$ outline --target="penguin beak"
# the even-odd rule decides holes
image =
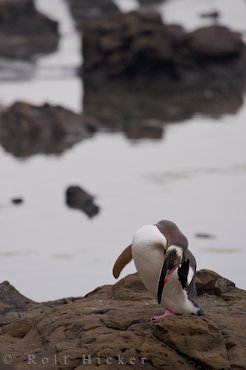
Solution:
[[[169,267],[169,263],[168,258],[165,258],[161,272],[159,281],[157,295],[158,302],[160,305],[163,290],[165,285],[168,281],[171,275],[177,267],[177,266],[174,267],[170,269]]]
[[[159,280],[157,295],[157,298],[159,305],[161,302],[162,293],[164,288],[165,283],[167,283],[169,275],[170,275],[170,270],[168,268],[168,264],[167,259],[164,259],[164,261],[161,272]]]

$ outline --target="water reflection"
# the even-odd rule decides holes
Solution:
[[[164,136],[165,124],[185,121],[198,114],[214,118],[219,118],[226,114],[237,114],[243,103],[243,91],[232,89],[211,89],[211,85],[205,86],[194,86],[190,89],[184,88],[180,82],[172,85],[159,84],[153,85],[148,84],[145,88],[131,84],[115,83],[106,83],[100,87],[100,85],[85,81],[84,92],[84,112],[89,115],[93,115],[102,126],[114,131],[123,131],[128,138],[156,138],[160,139]]]
[[[80,296],[100,285],[114,282],[111,272],[113,261],[124,244],[129,241],[134,231],[143,224],[155,222],[162,218],[169,218],[178,223],[187,234],[191,249],[197,257],[198,268],[211,268],[234,281],[240,287],[245,287],[245,220],[245,118],[246,109],[242,108],[242,91],[229,90],[213,91],[207,86],[188,92],[179,91],[176,95],[170,90],[164,91],[155,86],[142,88],[111,86],[107,84],[96,86],[86,84],[85,114],[92,116],[104,131],[124,131],[116,133],[104,132],[73,146],[61,156],[46,156],[41,153],[60,152],[60,148],[52,140],[47,151],[32,139],[22,148],[18,142],[12,147],[10,135],[2,142],[7,151],[29,159],[19,160],[0,149],[1,186],[0,197],[1,257],[5,263],[1,265],[0,280],[7,279],[26,295],[36,300],[44,300],[70,296]],[[6,105],[20,99],[34,102],[39,105],[46,101],[53,105],[58,103],[79,112],[81,108],[81,80],[69,73],[64,80],[39,80],[36,73],[34,80],[23,82],[1,83],[1,102]],[[62,52],[38,61],[37,66],[41,76],[50,76],[59,68],[61,75],[65,72],[64,66],[75,68],[81,63],[78,34],[65,31],[60,45],[66,46]],[[69,184],[86,184],[90,192],[97,195],[103,210],[93,221],[78,211],[70,210],[64,202],[64,195]],[[38,0],[56,15],[63,16],[62,27],[71,23],[62,0]],[[20,194],[26,201],[20,208],[10,204],[9,199]],[[198,232],[217,236],[213,239],[197,237]],[[158,140],[140,140],[132,146],[132,141],[126,140],[126,136],[131,139],[150,138]],[[124,273],[135,272],[132,264]],[[186,124],[167,124],[187,120]],[[224,253],[223,258],[215,258],[217,253]],[[61,151],[69,147],[68,141]],[[179,2],[172,0],[167,5]],[[167,182],[172,186],[161,186]]]

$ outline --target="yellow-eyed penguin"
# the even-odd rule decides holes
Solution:
[[[154,316],[153,319],[159,320],[166,316],[178,314],[189,314],[202,315],[203,312],[196,302],[196,290],[194,280],[196,269],[196,261],[194,256],[188,249],[188,240],[174,222],[163,220],[153,225],[146,225],[141,228],[134,234],[132,242],[121,254],[116,261],[113,268],[113,274],[115,278],[118,278],[123,268],[127,264],[133,259],[140,278],[149,292],[155,297],[165,310],[163,315]]]

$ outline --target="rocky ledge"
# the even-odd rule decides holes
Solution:
[[[91,136],[95,129],[95,127],[91,119],[85,117],[60,106],[53,106],[49,104],[45,104],[41,106],[37,106],[22,102],[16,102],[7,109],[3,109],[0,113],[0,143],[5,150],[17,157],[26,157],[38,153],[55,154],[59,154],[71,147],[76,143]]]
[[[0,56],[12,58],[29,58],[35,55],[50,53],[57,49],[59,36],[58,31],[58,23],[39,12],[36,8],[33,0],[24,0],[18,1],[14,0],[0,0]]]
[[[96,368],[105,369],[140,369],[193,370],[197,369],[210,370],[229,369],[233,370],[246,368],[245,337],[246,323],[245,318],[246,292],[235,287],[233,283],[209,270],[202,270],[197,273],[197,286],[200,304],[205,312],[205,316],[199,317],[193,315],[169,317],[160,322],[152,322],[149,318],[160,311],[160,307],[145,290],[137,274],[129,275],[112,286],[108,285],[98,288],[83,298],[69,299],[43,303],[36,303],[24,297],[7,282],[0,283],[0,346],[2,354],[8,354],[8,357],[1,355],[0,360],[11,361],[14,370],[43,369],[45,364],[47,369],[82,370],[88,365],[92,369]]]

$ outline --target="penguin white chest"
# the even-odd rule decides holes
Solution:
[[[144,226],[136,232],[133,238],[132,245],[132,253],[135,265],[141,280],[144,284],[149,292],[156,298],[159,279],[160,277],[160,273],[164,260],[164,255],[167,244],[167,240],[157,227],[153,225]]]

